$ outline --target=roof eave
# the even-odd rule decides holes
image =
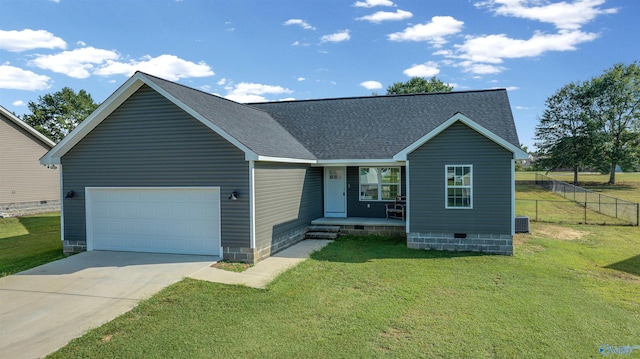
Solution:
[[[41,158],[40,163],[44,165],[49,164],[60,164],[62,156],[65,154],[78,143],[96,127],[107,117],[141,87],[145,82],[137,72],[135,75],[130,78],[110,96],[91,114],[83,121],[70,133],[66,136],[53,148]]]
[[[26,131],[40,141],[47,145],[51,148],[55,146],[55,142],[50,139],[14,115],[6,109],[0,105],[0,113],[14,123]]]

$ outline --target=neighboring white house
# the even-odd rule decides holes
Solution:
[[[40,164],[39,159],[43,156],[56,144],[4,108],[0,106],[0,213],[12,215],[59,210],[60,188],[59,171]]]

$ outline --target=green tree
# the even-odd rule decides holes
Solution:
[[[616,167],[620,166],[625,171],[638,169],[640,156],[640,66],[635,62],[629,65],[616,64],[602,75],[591,80],[590,85],[594,101],[590,114],[592,118],[598,122],[601,130],[598,157],[595,164],[604,172],[610,172],[608,184],[615,184]]]
[[[521,171],[530,170],[530,168],[526,169],[524,168],[524,164],[526,160],[516,160],[515,163],[515,171]],[[520,148],[525,152],[528,154],[530,154],[528,147],[523,144],[520,144]]]
[[[574,184],[578,184],[578,171],[584,166],[593,162],[594,152],[598,138],[597,134],[598,123],[592,120],[589,116],[593,101],[589,83],[570,83],[559,90],[546,100],[546,108],[541,117],[535,131],[536,146],[538,150],[538,157],[536,167],[548,170],[559,168],[572,168],[574,173]]]
[[[441,81],[434,76],[428,79],[421,77],[413,77],[406,82],[397,82],[387,88],[387,95],[396,94],[428,93],[445,92],[450,92],[453,90],[453,86]]]
[[[83,90],[81,90],[76,94],[74,90],[65,86],[62,90],[39,97],[37,102],[29,101],[28,106],[31,113],[23,115],[22,120],[37,130],[57,143],[70,132],[96,109],[100,105],[95,103],[90,94]]]

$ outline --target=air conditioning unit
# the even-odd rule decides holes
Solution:
[[[527,216],[516,216],[515,221],[515,233],[528,233],[530,232],[529,227],[529,217]]]

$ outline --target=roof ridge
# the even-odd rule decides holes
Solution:
[[[273,103],[282,103],[305,102],[323,101],[344,100],[369,99],[388,98],[420,96],[452,95],[453,94],[478,93],[485,92],[506,91],[506,88],[494,88],[490,89],[470,90],[459,91],[441,92],[420,93],[402,94],[368,95],[370,96],[350,96],[331,98],[304,99],[300,100],[290,100],[274,101],[254,102],[248,103],[245,105],[259,105]]]

